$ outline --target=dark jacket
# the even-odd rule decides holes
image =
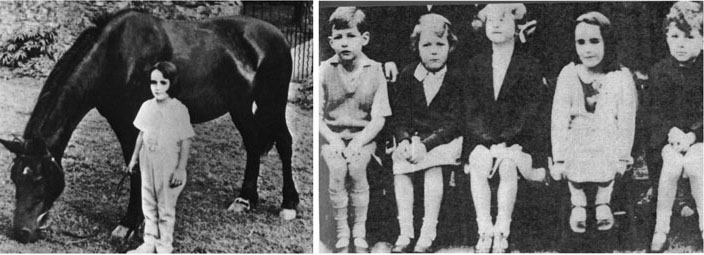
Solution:
[[[507,146],[518,144],[523,147],[523,151],[529,153],[533,158],[533,167],[546,167],[550,150],[550,129],[549,120],[551,100],[547,88],[542,81],[543,73],[537,60],[521,53],[514,51],[497,100],[494,100],[492,62],[491,53],[480,54],[470,60],[464,69],[466,73],[462,98],[463,102],[463,118],[462,135],[464,136],[462,160],[466,162],[470,153],[478,145],[483,145],[489,147],[494,144],[505,142]]]
[[[460,88],[463,84],[462,78],[454,69],[448,69],[439,90],[429,105],[427,103],[422,82],[413,77],[418,61],[405,67],[400,74],[397,82],[389,86],[389,100],[393,114],[389,121],[389,128],[398,143],[409,138],[417,133],[428,151],[440,145],[448,143],[459,136],[458,130],[461,108]]]
[[[648,147],[660,149],[667,143],[668,133],[672,127],[677,127],[686,133],[694,132],[697,142],[702,142],[703,131],[702,127],[703,119],[703,88],[702,55],[700,55],[694,63],[686,66],[680,66],[678,61],[671,56],[657,63],[650,69],[648,86],[645,91],[646,109],[646,124],[648,128],[650,137]]]

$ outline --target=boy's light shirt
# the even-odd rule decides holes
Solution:
[[[432,101],[437,94],[442,84],[445,75],[447,71],[447,66],[445,66],[440,70],[434,73],[429,71],[424,67],[422,63],[419,63],[414,72],[414,76],[418,81],[423,83],[424,92],[426,100],[428,107]]]

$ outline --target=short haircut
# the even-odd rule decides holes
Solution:
[[[702,32],[702,25],[703,21],[702,8],[702,3],[698,1],[678,1],[671,8],[669,14],[665,17],[663,27],[665,32],[668,31],[670,24],[674,23],[677,28],[688,34],[694,30],[698,31],[701,36]]]
[[[421,16],[418,21],[413,30],[410,37],[411,41],[411,48],[414,53],[417,53],[418,49],[418,45],[420,37],[421,31],[430,31],[440,38],[446,35],[448,40],[449,47],[449,51],[452,52],[455,48],[456,43],[458,42],[458,38],[453,32],[451,23],[448,19],[443,16],[434,13],[430,13]]]
[[[359,31],[361,33],[368,31],[367,25],[365,20],[366,16],[362,10],[356,7],[338,7],[331,15],[329,19],[329,23],[330,27],[334,30],[346,29],[356,27]]]
[[[169,61],[161,61],[153,65],[149,70],[149,75],[156,70],[160,71],[164,77],[170,81],[170,85],[168,91],[167,89],[167,93],[171,97],[175,97],[180,94],[180,88],[177,84],[178,70],[175,64]]]
[[[616,46],[617,41],[614,28],[606,16],[598,12],[593,11],[580,15],[576,20],[575,28],[581,23],[583,23],[598,26],[603,39],[604,47],[604,57],[600,63],[605,73],[615,71],[620,69],[620,65],[618,62],[618,58]],[[582,64],[576,51],[574,51],[573,61],[577,64]]]

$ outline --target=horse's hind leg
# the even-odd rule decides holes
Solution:
[[[296,189],[292,174],[292,138],[287,126],[285,119],[283,119],[276,134],[276,147],[281,159],[282,165],[283,189],[283,196],[281,217],[287,220],[295,218],[296,214],[296,208],[299,203],[299,195]]]
[[[260,157],[263,149],[259,137],[259,126],[255,120],[254,115],[251,111],[251,101],[241,106],[234,107],[230,112],[233,121],[240,133],[243,141],[247,156],[244,178],[240,194],[227,210],[232,210],[237,212],[249,210],[251,207],[256,206],[258,202],[257,181],[259,173]]]

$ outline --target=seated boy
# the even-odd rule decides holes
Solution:
[[[650,137],[647,156],[650,178],[658,181],[656,224],[650,250],[657,252],[667,249],[667,235],[670,229],[670,219],[677,189],[677,183],[680,177],[689,178],[691,189],[699,215],[699,229],[704,230],[702,218],[703,202],[702,177],[703,169],[702,134],[703,99],[702,56],[702,2],[681,1],[674,4],[666,18],[664,24],[670,56],[653,66],[650,72],[651,82],[646,94],[650,128]]]
[[[353,243],[356,252],[366,252],[369,247],[365,239],[366,232],[365,225],[369,200],[369,187],[366,175],[366,168],[376,148],[373,140],[383,127],[386,117],[392,115],[388,101],[386,81],[380,63],[371,60],[362,52],[362,48],[369,42],[370,36],[366,29],[364,12],[354,7],[340,7],[330,16],[329,23],[332,29],[332,35],[328,38],[335,55],[321,64],[320,101],[320,115],[321,154],[329,170],[329,191],[337,233],[336,252],[347,252],[350,240],[350,229],[347,218],[348,201],[350,202],[354,216],[352,232]],[[348,186],[345,182],[348,175],[351,182]],[[347,186],[351,189],[348,195]]]

